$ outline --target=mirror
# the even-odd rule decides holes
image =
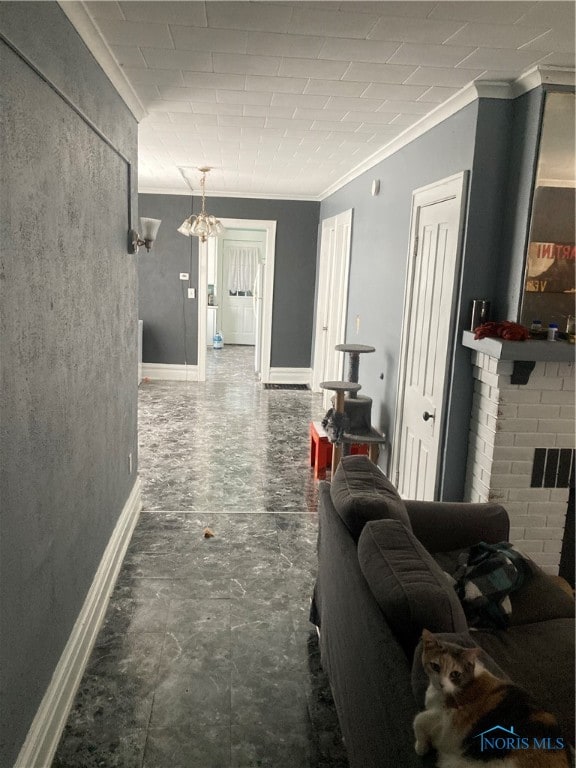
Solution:
[[[529,243],[526,264],[522,312],[520,322],[529,327],[533,320],[540,319],[545,329],[550,322],[556,322],[561,331],[565,330],[569,315],[575,315],[574,304],[576,290],[575,271],[576,259],[575,236],[576,175],[575,164],[575,93],[552,92],[546,94],[535,189],[534,193]]]

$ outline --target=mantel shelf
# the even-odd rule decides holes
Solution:
[[[486,338],[479,340],[474,340],[474,333],[470,331],[464,331],[462,341],[463,346],[501,360],[520,361],[553,362],[574,362],[575,356],[575,346],[566,341],[560,340],[553,342],[542,340],[506,341],[499,338]]]

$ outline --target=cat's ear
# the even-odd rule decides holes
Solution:
[[[436,639],[435,635],[425,628],[424,628],[422,632],[423,650],[430,650],[434,648],[440,647],[440,642]]]
[[[481,653],[481,649],[478,647],[474,647],[472,648],[467,648],[463,649],[462,654],[462,658],[464,663],[468,664],[472,669],[474,666],[476,661]]]

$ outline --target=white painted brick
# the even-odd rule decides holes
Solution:
[[[546,521],[547,519],[545,514],[524,514],[522,515],[515,515],[514,520],[514,525],[521,526],[525,528],[542,528],[546,527]]]
[[[495,433],[494,442],[493,440],[495,446],[513,446],[515,443],[516,434],[512,432],[504,431]]]
[[[513,362],[508,360],[498,360],[496,366],[496,372],[501,376],[511,376],[513,369]]]
[[[536,553],[542,553],[544,546],[544,542],[540,540],[529,540],[525,539],[520,542],[515,542],[521,550],[529,554]]]
[[[526,418],[522,419],[517,418],[513,419],[502,419],[498,421],[497,431],[520,433],[518,432],[527,433],[532,433],[538,431],[538,427],[541,422],[534,418]],[[548,430],[551,432],[555,430]]]
[[[477,350],[472,350],[471,359],[473,365],[478,367],[482,367],[485,355],[481,352]]]
[[[563,536],[563,528],[540,527],[542,528],[533,527],[528,531],[530,538],[536,540],[561,540]]]
[[[496,415],[501,418],[508,419],[516,419],[519,415],[519,409],[518,405],[514,404],[508,405],[501,405],[501,404],[497,406],[497,410]]]
[[[528,476],[505,474],[493,474],[491,480],[491,488],[528,488],[530,483],[530,477]]]
[[[497,374],[490,373],[489,371],[478,368],[475,371],[475,377],[486,384],[492,387],[498,387],[499,383],[499,378]]]
[[[557,419],[543,419],[538,421],[538,425],[537,432],[552,433],[557,435],[561,434],[574,433],[574,424],[571,420]],[[530,430],[522,430],[526,432]]]
[[[559,375],[565,378],[570,378],[575,376],[575,362],[562,362],[564,363],[559,363],[558,372]]]
[[[478,393],[475,393],[473,397],[473,406],[474,412],[488,413],[494,417],[498,415],[498,403],[485,397]]]
[[[558,368],[560,363],[556,362],[546,362],[545,365],[544,375],[552,377],[558,377],[559,375]]]
[[[538,391],[528,390],[523,387],[516,389],[510,389],[500,394],[499,401],[501,404],[520,403],[538,403],[541,399],[541,393]]]
[[[575,383],[574,378],[566,377],[561,380],[562,382],[562,390],[574,392],[575,388]]]
[[[508,498],[508,491],[503,489],[494,489],[489,491],[488,498],[489,501],[499,503],[506,502]]]
[[[567,503],[569,495],[569,488],[558,488],[556,489],[550,489],[550,501],[555,502],[562,502],[565,504]]]
[[[558,567],[560,559],[558,555],[551,553],[541,553],[536,557],[534,559],[536,563],[542,567],[547,573],[551,573],[556,576],[558,572]]]
[[[565,379],[542,376],[538,376],[534,372],[525,386],[532,390],[561,390],[563,387],[563,383]]]
[[[556,436],[556,446],[560,448],[572,448],[572,449],[576,447],[576,436],[573,434],[561,434]]]
[[[527,488],[523,489],[511,489],[509,495],[510,501],[515,501],[532,502],[537,501],[544,502],[548,502],[550,498],[550,490],[541,488]]]
[[[574,404],[574,394],[570,391],[545,391],[541,393],[541,399],[542,403],[552,403],[561,405],[566,404]]]
[[[513,473],[513,466],[511,462],[507,461],[493,461],[491,464],[492,473],[496,475],[511,474]]]
[[[496,434],[494,431],[490,430],[484,425],[478,423],[474,425],[474,431],[483,439],[490,445],[494,445]]]
[[[559,539],[559,541],[545,541],[544,544],[544,550],[543,548],[544,553],[553,553],[560,554],[562,545],[562,543]]]
[[[532,469],[532,462],[520,461],[512,462],[511,469],[511,474],[523,474],[529,476],[531,479]]]
[[[475,462],[477,466],[478,466],[488,474],[489,478],[493,470],[492,467],[493,462],[490,458],[483,454],[477,453],[475,457]]]
[[[546,526],[561,528],[563,530],[565,525],[566,519],[567,507],[562,504],[554,504],[548,503],[544,510],[546,513]],[[556,507],[560,507],[553,512],[549,508],[551,507]]]
[[[510,527],[510,532],[509,537],[510,541],[514,541],[524,539],[524,528],[520,527]]]
[[[493,457],[494,461],[503,461],[507,460],[514,461],[528,461],[532,462],[534,457],[534,449],[530,447],[526,448],[514,446],[510,447],[502,446],[498,446],[494,448]]]
[[[512,522],[518,517],[521,516],[525,516],[527,511],[527,503],[523,501],[512,501],[508,500],[504,505]]]
[[[488,428],[492,431],[496,431],[498,427],[498,421],[497,417],[487,413],[484,413],[484,422]]]
[[[540,403],[538,404],[518,405],[518,418],[541,419],[555,419],[560,417],[560,406],[558,405],[544,404]]]
[[[573,423],[576,416],[576,409],[574,405],[560,406],[560,417],[564,419],[570,419]]]
[[[494,400],[494,388],[475,378],[474,385],[474,391],[481,396],[487,400],[490,401]]]
[[[549,447],[556,447],[556,435],[547,433],[535,433],[524,433],[516,434],[514,438],[514,445],[524,447],[542,448]]]

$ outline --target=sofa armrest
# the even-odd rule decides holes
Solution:
[[[506,511],[501,505],[490,503],[439,502],[429,502],[410,500],[404,500],[412,526],[414,534],[429,552],[443,552],[470,546],[481,541],[493,543],[509,540],[509,519]]]

